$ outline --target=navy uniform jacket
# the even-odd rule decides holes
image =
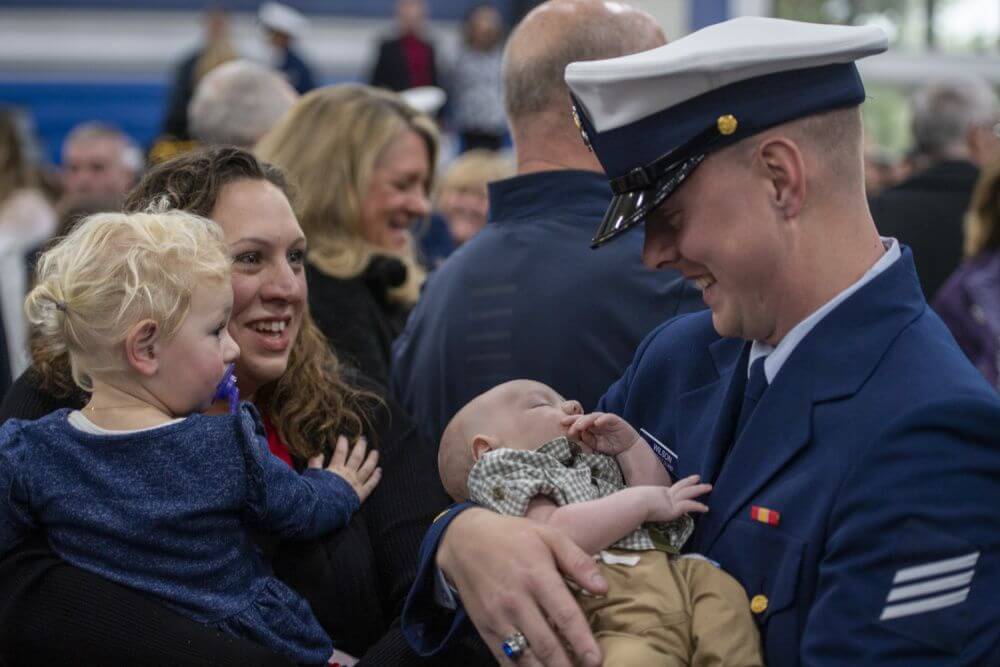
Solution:
[[[1000,641],[1000,399],[970,365],[922,296],[908,249],[904,256],[834,309],[800,342],[765,392],[741,437],[726,454],[742,395],[749,344],[737,339],[719,339],[708,312],[679,317],[657,329],[643,342],[626,374],[610,389],[597,408],[617,413],[670,450],[665,458],[677,478],[696,473],[716,485],[708,500],[710,512],[700,518],[689,548],[716,560],[746,588],[761,631],[768,665],[996,665]],[[452,629],[432,606],[433,553],[449,519],[462,509],[461,505],[434,525],[425,540],[419,577],[403,615],[410,643],[428,650]],[[777,525],[765,523],[752,513],[753,506],[778,512]]]
[[[429,278],[422,295],[393,351],[392,389],[431,442],[437,442],[448,421],[465,403],[497,384],[520,377],[545,382],[566,398],[578,400],[591,410],[608,386],[621,375],[641,340],[657,325],[677,314],[704,308],[700,293],[677,273],[648,270],[640,263],[642,234],[631,234],[597,252],[589,249],[589,238],[612,198],[605,175],[582,171],[552,171],[514,177],[490,185],[490,221],[480,233],[450,256]]]

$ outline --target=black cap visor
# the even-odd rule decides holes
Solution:
[[[705,158],[705,153],[699,153],[670,166],[652,183],[646,187],[637,187],[628,191],[615,194],[591,243],[591,248],[596,248],[643,222],[647,216],[670,196]]]

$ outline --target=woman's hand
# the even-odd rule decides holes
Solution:
[[[561,425],[568,427],[567,436],[572,439],[579,439],[585,445],[596,452],[612,456],[616,456],[625,452],[641,441],[641,437],[635,429],[619,416],[611,413],[594,412],[584,415],[575,415],[564,417]]]
[[[517,631],[523,632],[530,646],[517,663],[519,667],[542,665],[568,667],[572,664],[563,645],[567,643],[583,665],[601,665],[601,654],[580,608],[563,579],[563,574],[594,595],[607,592],[607,585],[592,559],[559,531],[530,520],[503,516],[481,509],[468,509],[456,517],[446,531],[437,554],[437,563],[457,589],[465,609],[487,645],[501,664],[509,664],[502,651],[502,641]]]
[[[358,439],[348,455],[349,444],[346,437],[339,435],[330,463],[326,466],[326,470],[339,476],[349,483],[358,495],[360,502],[364,502],[374,489],[381,479],[382,471],[377,465],[378,457],[378,450],[369,451],[366,457],[367,441],[363,436]],[[308,462],[308,468],[323,469],[323,454],[311,458]]]

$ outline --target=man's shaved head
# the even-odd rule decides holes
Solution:
[[[646,13],[622,3],[597,0],[550,0],[531,10],[511,33],[504,53],[503,66],[504,93],[506,110],[512,124],[525,115],[552,110],[569,114],[568,90],[564,81],[564,70],[570,62],[611,58],[656,48],[666,43],[665,35],[655,19]]]

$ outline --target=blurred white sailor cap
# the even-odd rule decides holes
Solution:
[[[400,91],[399,95],[405,102],[416,110],[420,112],[434,117],[443,107],[447,100],[447,93],[442,89],[435,86],[421,86]]]
[[[261,24],[274,31],[283,33],[295,38],[301,37],[308,23],[304,15],[292,7],[276,2],[266,2],[259,7],[258,18]]]
[[[766,129],[802,117],[860,104],[864,99],[864,89],[854,61],[887,49],[887,37],[880,28],[813,24],[771,18],[743,17],[712,25],[659,48],[613,59],[571,63],[564,73],[574,102],[574,114],[586,143],[593,149],[610,179],[615,197],[593,241],[594,248],[637,224],[672,193],[708,153]]]

